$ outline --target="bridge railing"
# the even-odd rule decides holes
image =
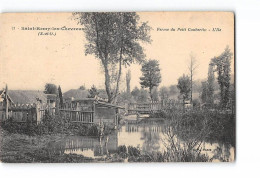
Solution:
[[[183,106],[183,104],[177,101],[173,100],[164,100],[162,101],[152,101],[148,103],[129,103],[126,109],[128,112],[128,114],[143,113],[154,113],[159,111],[164,110],[175,108],[182,108]]]

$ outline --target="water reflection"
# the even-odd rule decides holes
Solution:
[[[127,124],[123,126],[118,130],[114,132],[108,136],[101,138],[97,138],[82,136],[69,136],[57,142],[57,141],[49,143],[48,147],[52,152],[59,153],[64,153],[68,154],[70,153],[77,154],[92,158],[97,157],[106,156],[115,153],[117,150],[118,146],[124,145],[129,146],[133,146],[139,148],[143,152],[155,152],[159,151],[163,152],[166,149],[164,144],[165,140],[163,140],[165,137],[164,133],[168,127],[167,124],[149,123],[144,123],[142,124]],[[206,154],[215,161],[231,161],[234,157],[234,149],[230,146],[222,144],[214,143],[212,144],[204,142],[203,141],[201,153]]]

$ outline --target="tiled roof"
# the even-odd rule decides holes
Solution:
[[[44,103],[47,103],[47,96],[44,92],[40,91],[32,90],[8,90],[8,94],[12,100],[15,104],[29,104],[36,103],[38,98],[40,100]]]

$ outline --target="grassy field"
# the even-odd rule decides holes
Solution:
[[[60,152],[58,153],[54,151],[48,150],[47,144],[52,141],[57,141],[65,136],[62,135],[50,135],[34,136],[30,136],[23,134],[13,134],[8,132],[1,129],[1,135],[0,137],[1,141],[0,160],[5,163],[28,163],[37,162],[41,163],[41,162],[45,163],[74,162],[92,162],[93,159],[81,156],[82,155],[66,154]]]

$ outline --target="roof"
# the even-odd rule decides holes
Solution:
[[[76,99],[72,101],[72,103],[77,102],[88,101],[92,101],[94,104],[94,101],[96,105],[99,106],[114,108],[118,108],[123,109],[125,108],[114,104],[113,104],[103,101],[101,101],[95,98],[88,98],[84,99]]]
[[[125,109],[125,108],[120,106],[109,103],[97,101],[97,103],[95,103],[99,106],[102,106],[106,107],[115,108]]]
[[[31,90],[8,90],[8,94],[12,100],[15,104],[29,104],[36,103],[38,98],[40,100],[44,103],[47,103],[47,96],[43,91]]]
[[[56,94],[46,94],[47,98],[47,99],[52,100],[56,100],[57,96]]]
[[[89,93],[87,90],[76,89],[72,89],[64,93],[63,94],[63,98],[72,98],[72,97],[76,99],[83,99],[88,97]]]

